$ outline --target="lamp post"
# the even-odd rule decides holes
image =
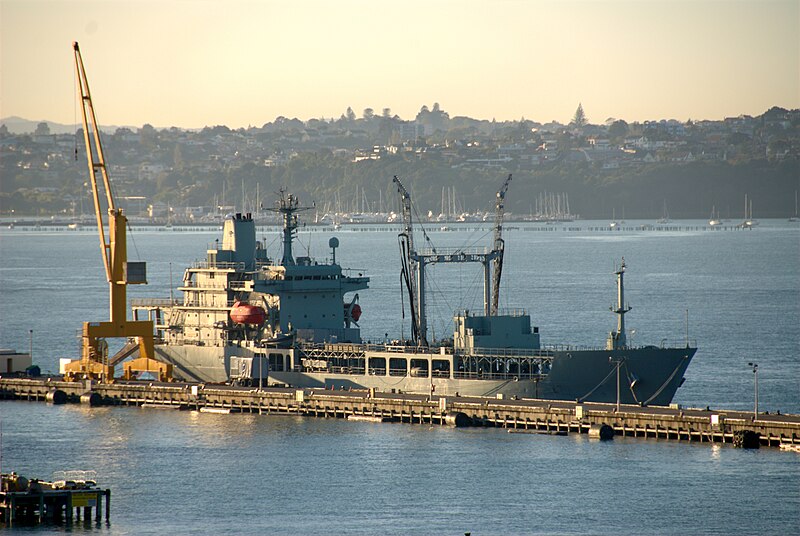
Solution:
[[[31,358],[31,362],[33,359],[32,349],[33,345],[33,329],[29,329],[29,357]]]
[[[258,365],[259,381],[259,392],[261,392],[263,388],[263,361],[264,357],[262,354],[258,354],[258,359],[259,367]]]
[[[747,365],[751,367],[754,374],[754,420],[758,418],[758,363],[749,362]]]

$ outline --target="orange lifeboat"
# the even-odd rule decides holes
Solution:
[[[358,322],[361,316],[362,312],[362,310],[359,304],[354,304],[351,308],[350,315],[353,320],[353,321]]]
[[[251,325],[263,325],[266,319],[266,312],[262,307],[236,301],[230,311],[230,316],[233,322],[240,324]]]

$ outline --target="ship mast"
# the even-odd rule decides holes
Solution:
[[[297,211],[309,210],[315,207],[300,207],[298,197],[292,194],[285,195],[285,191],[281,188],[280,193],[280,198],[276,203],[276,207],[268,210],[281,214],[283,218],[283,255],[281,264],[284,266],[291,266],[295,264],[292,249],[292,243],[298,227]]]
[[[624,276],[626,265],[623,256],[620,268],[616,270],[618,291],[618,301],[616,307],[612,306],[610,309],[613,313],[618,315],[618,321],[617,330],[610,333],[607,345],[607,349],[612,350],[626,348],[627,346],[624,315],[632,309],[625,303],[624,294]]]

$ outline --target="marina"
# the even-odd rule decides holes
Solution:
[[[245,389],[222,385],[174,384],[159,384],[151,382],[124,382],[88,385],[73,382],[21,379],[0,379],[0,399],[36,401],[60,404],[71,402],[91,406],[137,406],[147,409],[169,409],[223,414],[240,413],[350,419],[369,422],[389,422],[436,425],[496,427],[517,431],[536,431],[590,434],[594,427],[610,427],[613,435],[704,443],[725,443],[744,448],[800,446],[800,416],[712,409],[683,408],[676,404],[671,407],[582,403],[552,400],[475,397],[436,397],[392,392],[285,388]]]
[[[725,232],[751,230],[752,228],[730,223],[709,224],[700,220],[675,220],[668,224],[659,224],[651,220],[630,221],[626,224],[619,224],[612,227],[597,220],[591,220],[549,223],[545,224],[516,219],[511,215],[505,230],[540,233],[548,232],[581,233],[587,232],[596,233],[682,232]],[[76,233],[96,232],[96,227],[94,223],[84,225],[79,228],[71,228],[65,223],[39,223],[35,221],[16,220],[12,222],[4,222],[5,232]],[[303,231],[309,233],[356,232],[398,232],[401,228],[400,224],[378,223],[347,223],[336,227],[332,225],[309,223],[303,227]],[[151,232],[184,233],[213,232],[220,229],[222,222],[215,225],[184,224],[167,226],[156,224],[146,225],[130,222],[131,232]],[[491,226],[486,224],[454,222],[445,226],[432,225],[433,232],[472,232],[491,231]],[[280,231],[280,225],[257,223],[256,228],[258,234]]]

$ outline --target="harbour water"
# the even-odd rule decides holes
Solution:
[[[86,529],[111,534],[177,533],[396,534],[711,533],[799,533],[800,527],[800,455],[773,450],[743,451],[727,447],[623,438],[601,443],[579,436],[560,437],[507,434],[503,430],[434,428],[271,416],[217,415],[124,408],[89,408],[0,401],[0,421],[3,427],[2,468],[41,478],[63,469],[95,469],[100,485],[113,489],[111,525]],[[753,231],[588,231],[594,224],[581,221],[582,232],[515,223],[505,232],[506,252],[501,307],[528,309],[546,344],[602,345],[615,320],[607,308],[615,301],[613,266],[624,255],[627,264],[626,295],[633,309],[627,318],[633,344],[656,344],[689,338],[700,346],[674,401],[688,406],[753,409],[753,378],[748,362],[759,363],[759,409],[800,413],[800,226],[782,221],[765,221]],[[37,231],[18,228],[0,230],[0,346],[27,352],[32,336],[34,360],[45,370],[57,371],[58,358],[78,356],[77,334],[83,321],[107,319],[107,288],[102,271],[95,231]],[[409,333],[408,319],[402,322],[396,232],[353,232],[346,227],[339,231],[300,232],[300,242],[317,258],[329,257],[328,240],[334,233],[341,241],[336,260],[371,278],[371,289],[360,294],[362,336],[373,341]],[[129,259],[147,260],[149,285],[129,288],[129,297],[166,297],[182,278],[182,270],[220,236],[217,230],[183,232],[138,229],[129,240]],[[447,336],[453,310],[482,308],[480,268],[470,265],[431,268],[433,330],[436,336]],[[439,247],[486,245],[491,229],[476,232],[474,223],[468,230],[430,231],[432,242]],[[272,257],[279,253],[276,231],[259,230]]]

